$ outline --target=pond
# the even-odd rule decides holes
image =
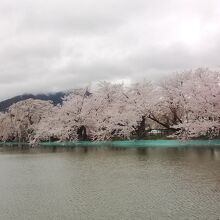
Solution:
[[[44,146],[33,148],[25,146],[0,146],[0,196],[0,219],[14,219],[18,220],[31,219],[77,219],[84,220],[121,219],[220,219],[220,148],[211,146],[194,148],[188,147],[175,148],[145,147],[134,148],[116,147],[79,147]]]

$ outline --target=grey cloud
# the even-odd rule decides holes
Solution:
[[[0,100],[27,92],[35,93],[65,90],[87,85],[100,80],[136,80],[144,78],[155,80],[167,74],[171,74],[176,71],[203,66],[213,68],[219,67],[220,38],[220,2],[216,0],[205,1],[197,0],[193,1],[187,0],[170,0],[164,1],[154,0],[83,0],[79,1],[57,0],[21,0],[17,3],[13,0],[0,0]]]
[[[55,32],[58,30],[64,32],[64,34],[73,33],[83,33],[87,32],[94,33],[93,31],[102,33],[110,29],[115,28],[126,22],[128,18],[136,14],[140,11],[143,11],[144,0],[139,0],[138,5],[136,1],[130,0],[126,1],[126,6],[124,1],[118,1],[114,0],[108,1],[97,0],[93,1],[88,0],[76,1],[71,2],[58,0],[52,1],[50,0],[46,1],[41,0],[33,2],[25,1],[27,5],[25,7],[26,9],[23,14],[23,19],[21,24],[21,28],[23,29],[51,31]]]

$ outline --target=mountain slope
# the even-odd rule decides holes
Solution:
[[[9,99],[5,100],[1,102],[0,103],[0,112],[5,112],[11,105],[20,101],[22,101],[30,98],[35,99],[46,100],[50,100],[55,104],[53,105],[61,104],[62,102],[62,98],[67,94],[64,92],[56,92],[58,93],[43,94],[39,94],[35,95],[31,94],[26,94],[18,96],[13,97]]]

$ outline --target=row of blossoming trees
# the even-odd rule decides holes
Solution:
[[[0,141],[28,141],[28,142],[54,140],[68,141],[81,139],[100,140],[106,140],[118,138],[124,139],[128,139],[135,136],[141,138],[145,133],[145,128],[163,128],[173,130],[175,136],[184,139],[204,136],[207,137],[218,137],[220,133],[220,73],[206,69],[198,69],[194,71],[188,71],[180,73],[167,77],[166,79],[154,84],[144,81],[128,86],[106,82],[100,82],[92,92],[87,89],[81,89],[75,90],[65,97],[62,105],[54,106],[50,101],[35,100],[31,99],[19,102],[11,106],[7,112],[0,114]]]

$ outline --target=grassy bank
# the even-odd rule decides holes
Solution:
[[[63,146],[70,147],[110,147],[131,148],[144,148],[151,147],[166,148],[193,147],[220,147],[220,139],[217,139],[213,140],[191,140],[187,141],[173,140],[135,140],[113,141],[94,141],[96,142],[89,141],[84,141],[62,142],[41,142],[37,145],[42,146],[60,146],[65,147]],[[18,146],[31,145],[27,143],[9,142],[2,142],[1,141],[0,146]]]
[[[220,140],[192,140],[188,141],[170,140],[130,140],[126,141],[101,141],[93,142],[89,141],[69,142],[44,142],[39,144],[39,145],[44,146],[63,146],[84,147],[104,147],[102,146],[109,147],[115,147],[130,148],[134,148],[155,147],[162,147],[166,148],[173,147],[220,147]]]

